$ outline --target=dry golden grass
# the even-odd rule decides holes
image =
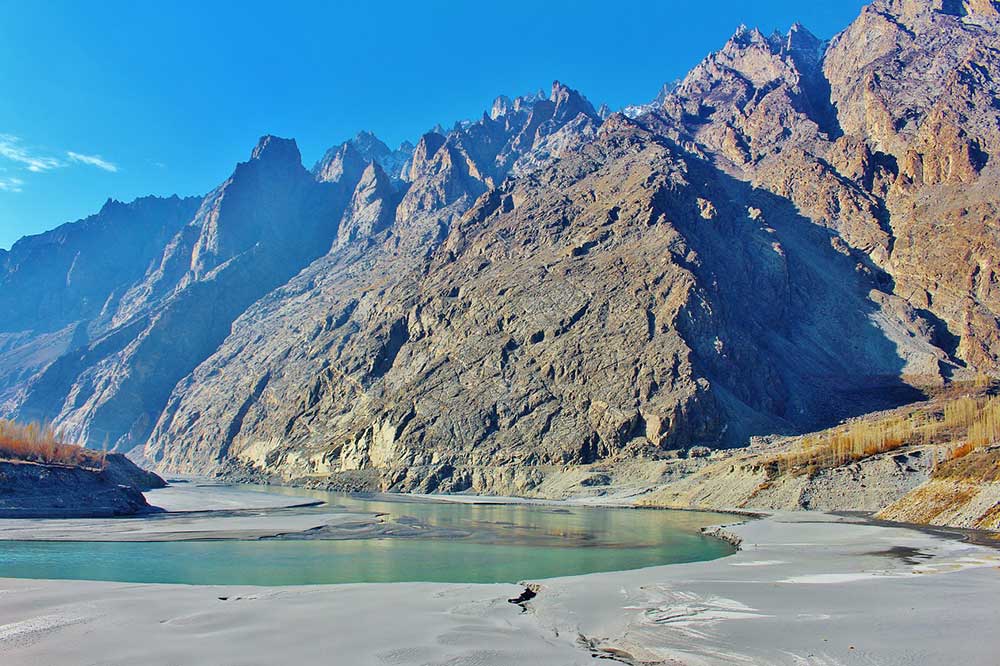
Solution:
[[[862,420],[803,438],[795,448],[774,456],[767,461],[769,468],[778,474],[812,474],[820,470],[832,468],[911,445],[949,445],[945,460],[955,460],[976,451],[1000,442],[1000,397],[981,392],[973,395],[965,395],[911,409],[908,413],[898,413],[874,420]]]
[[[0,420],[0,459],[89,468],[90,469],[104,469],[106,458],[104,453],[69,444],[62,443],[53,429],[49,426],[42,426],[36,423],[25,425],[5,420]]]
[[[910,443],[916,430],[913,418],[896,417],[872,422],[860,421],[813,436],[805,437],[797,448],[777,455],[772,462],[777,465],[778,473],[810,474],[821,469],[836,467],[881,453],[892,451]]]

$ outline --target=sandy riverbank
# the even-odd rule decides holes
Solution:
[[[729,528],[742,542],[742,551],[722,560],[540,581],[526,611],[506,601],[524,589],[517,585],[379,584],[270,588],[163,585],[0,579],[0,661],[5,664],[263,664],[286,663],[469,665],[593,664],[595,655],[634,664],[915,665],[953,664],[995,666],[1000,640],[994,630],[1000,623],[1000,552],[898,527],[878,526],[822,514],[781,514]]]

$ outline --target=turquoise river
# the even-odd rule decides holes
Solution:
[[[481,583],[510,582],[714,559],[733,553],[732,545],[702,534],[700,528],[734,520],[732,515],[699,512],[522,504],[470,504],[378,496],[357,496],[295,489],[297,495],[307,494],[327,503],[322,507],[297,509],[301,511],[328,511],[333,507],[352,513],[378,514],[383,520],[414,529],[375,538],[215,540],[153,542],[39,541],[0,541],[0,577],[101,580],[149,583],[276,585],[414,581]]]

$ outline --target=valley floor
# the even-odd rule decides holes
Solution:
[[[7,666],[45,664],[226,664],[325,663],[349,666],[394,664],[504,666],[516,664],[569,665],[595,664],[595,657],[628,664],[724,664],[928,666],[950,664],[994,666],[1000,650],[1000,603],[1000,552],[923,532],[819,513],[780,513],[724,528],[742,544],[738,554],[712,561],[529,582],[538,595],[520,607],[507,601],[522,594],[525,586],[403,583],[285,587],[183,586],[74,581],[0,579],[0,661]]]

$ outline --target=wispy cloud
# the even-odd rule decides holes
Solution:
[[[0,163],[6,162],[11,165],[10,170],[0,165],[0,171],[42,173],[76,164],[91,166],[112,173],[117,173],[119,169],[118,165],[98,155],[92,155],[70,151],[58,156],[40,151],[25,145],[21,138],[15,135],[0,133]],[[21,192],[25,183],[22,178],[11,176],[1,176],[0,181],[0,192]]]
[[[62,167],[66,165],[62,160],[54,157],[37,154],[24,147],[18,137],[0,133],[0,156],[17,163],[24,165],[28,171],[39,173]]]
[[[23,180],[15,177],[0,177],[0,191],[16,193],[22,192]]]
[[[119,170],[117,165],[104,159],[98,155],[87,155],[71,151],[67,151],[67,156],[71,161],[96,167],[109,172],[115,173]]]

